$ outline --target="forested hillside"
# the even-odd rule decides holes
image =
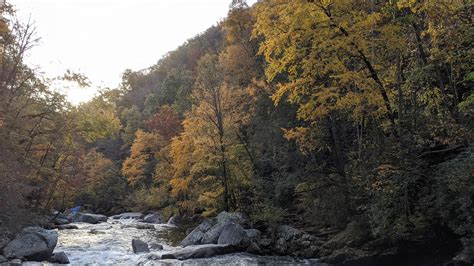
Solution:
[[[0,213],[25,218],[52,208],[62,210],[79,205],[96,212],[111,214],[129,210],[162,210],[166,214],[214,216],[223,210],[240,211],[248,214],[254,224],[288,224],[310,230],[321,228],[343,228],[353,220],[366,222],[374,239],[382,238],[392,245],[417,240],[441,239],[440,235],[451,234],[461,241],[465,251],[474,257],[474,157],[473,153],[474,77],[474,51],[473,2],[468,0],[443,1],[425,0],[421,1],[263,0],[248,8],[244,1],[234,0],[226,19],[166,55],[155,65],[140,71],[126,70],[120,87],[103,91],[91,101],[77,106],[70,105],[63,96],[49,89],[50,83],[23,63],[24,54],[36,43],[31,27],[13,23],[2,29],[5,50],[0,68],[0,177]],[[61,78],[87,87],[88,80],[81,75],[70,73]],[[11,226],[21,226],[20,218],[11,218]]]

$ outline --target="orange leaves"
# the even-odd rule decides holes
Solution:
[[[145,184],[149,185],[152,181],[153,171],[153,163],[155,159],[155,156],[165,143],[163,139],[160,135],[153,133],[147,133],[139,129],[136,133],[136,138],[131,147],[131,154],[124,162],[122,166],[122,172],[127,178],[129,183],[133,185]]]
[[[147,126],[151,131],[156,131],[167,141],[176,136],[182,131],[181,121],[178,117],[175,111],[169,106],[164,106],[147,121]]]

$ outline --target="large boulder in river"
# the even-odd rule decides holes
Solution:
[[[52,221],[53,221],[55,225],[63,225],[67,224],[71,222],[71,218],[69,217],[65,214],[61,212],[57,211],[52,211],[50,216]]]
[[[201,258],[207,258],[215,256],[220,255],[242,251],[244,250],[241,247],[229,245],[221,245],[209,244],[207,245],[191,246],[175,252],[164,254],[161,257],[161,259],[174,259],[183,260]]]
[[[223,228],[228,224],[226,223],[218,223],[214,225],[208,230],[206,231],[202,237],[200,244],[217,244],[220,235],[221,235]]]
[[[3,250],[3,256],[9,259],[20,258],[25,258],[32,261],[39,261],[48,260],[52,255],[57,243],[58,239],[58,235],[57,231],[53,230],[47,230],[42,228],[36,227],[27,227],[20,232],[15,239],[8,244]]]
[[[210,228],[211,230],[212,225],[211,221],[207,220],[205,220],[189,234],[185,237],[181,243],[181,246],[186,247],[186,246],[195,245],[201,244],[201,241],[206,231],[207,232]]]
[[[146,223],[156,224],[160,224],[163,223],[163,219],[161,215],[162,214],[156,213],[152,213],[147,215],[143,218],[143,221]]]
[[[70,263],[69,259],[65,253],[64,252],[60,252],[58,253],[54,253],[48,261],[49,262],[55,264],[68,264]]]
[[[96,224],[100,222],[106,222],[108,218],[104,215],[87,213],[76,213],[76,214],[72,216],[72,221],[75,222],[81,222],[85,223]]]
[[[217,244],[220,237],[222,233],[224,228],[229,225],[234,225],[230,228],[237,228],[239,235],[243,228],[249,224],[248,218],[244,214],[237,212],[227,212],[223,211],[215,218],[206,220],[188,234],[186,238],[182,241],[181,245],[185,247],[185,246],[202,244]],[[246,234],[243,234],[242,237],[247,238]]]
[[[248,244],[248,240],[247,235],[244,229],[241,225],[234,223],[229,223],[224,226],[220,235],[217,243],[220,245],[229,245],[242,246],[246,244]]]
[[[150,252],[149,247],[147,243],[141,240],[137,239],[133,239],[132,242],[132,247],[133,251],[135,254],[140,253],[148,253]]]

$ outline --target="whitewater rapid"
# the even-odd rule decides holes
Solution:
[[[116,220],[110,219],[105,223],[96,224],[72,223],[80,229],[64,230],[60,230],[58,243],[54,252],[65,252],[67,255],[72,265],[277,265],[321,265],[315,260],[298,260],[288,257],[258,256],[245,253],[238,253],[225,255],[204,259],[195,259],[183,261],[175,260],[151,260],[147,258],[152,254],[159,255],[180,250],[181,247],[175,246],[163,236],[174,228],[167,224],[158,224],[154,225],[154,229],[139,229],[131,227],[136,221],[132,219],[126,219]],[[163,250],[155,250],[151,249],[151,253],[134,254],[132,247],[132,239],[139,239],[148,243],[157,243],[163,246]],[[37,264],[26,264],[29,265],[39,265]]]

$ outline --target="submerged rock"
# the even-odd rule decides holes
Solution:
[[[70,263],[69,259],[65,253],[64,252],[60,252],[58,253],[54,253],[48,261],[48,262],[52,263],[61,264],[68,264]]]
[[[135,254],[140,253],[149,253],[150,251],[147,243],[141,240],[137,239],[133,239],[132,242],[132,247],[133,251]]]
[[[37,227],[28,227],[23,229],[20,234],[3,249],[3,254],[6,258],[10,259],[17,258],[25,258],[32,261],[39,261],[48,260],[53,253],[53,251],[57,244],[58,238],[58,233],[54,230],[48,230]]]
[[[61,225],[57,226],[57,229],[60,230],[68,230],[79,229],[76,225],[66,224],[65,225]]]
[[[98,229],[92,229],[87,232],[90,234],[98,235],[101,234],[106,234],[105,232],[97,230]]]
[[[72,216],[72,221],[75,222],[81,222],[85,223],[96,224],[100,222],[106,222],[108,218],[104,215],[87,213],[78,213]]]
[[[115,220],[122,219],[139,219],[143,218],[143,214],[138,212],[130,212],[128,213],[123,213],[116,215],[111,216],[110,218]]]
[[[135,223],[131,223],[133,224],[125,224],[121,225],[121,228],[128,228],[145,229],[155,229],[155,226],[152,224]]]
[[[215,256],[220,255],[242,251],[242,248],[236,246],[228,245],[223,245],[207,244],[209,245],[190,246],[181,250],[174,252],[161,255],[161,259],[173,259],[184,260],[196,258],[207,258]]]

